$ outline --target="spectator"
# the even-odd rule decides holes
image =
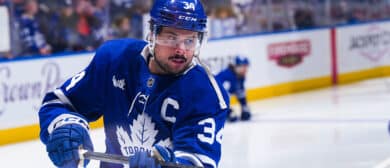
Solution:
[[[9,7],[10,2],[7,0],[0,0],[0,6],[5,6]]]
[[[74,11],[72,4],[72,1],[65,0],[60,3],[58,10],[59,14],[58,15],[58,20],[54,26],[53,24],[53,27],[54,31],[52,36],[51,39],[53,50],[55,52],[69,51],[80,50],[83,48],[81,42],[81,40],[77,31],[77,20],[78,20],[77,16]]]
[[[132,8],[134,0],[111,0],[110,3],[109,8],[110,6],[109,13],[110,11],[110,16],[114,18],[121,15],[128,15],[131,8]]]
[[[348,7],[348,3],[344,0],[343,0],[331,6],[330,13],[331,24],[342,24],[347,22],[347,17],[349,9]]]
[[[349,23],[356,23],[364,21],[366,21],[367,18],[366,17],[367,11],[363,9],[359,8],[354,8],[348,16],[347,21]]]
[[[235,15],[231,6],[221,6],[216,9],[212,15],[210,21],[210,37],[215,38],[220,38],[220,37],[236,35],[237,33],[237,24],[236,20]]]
[[[56,25],[58,21],[58,14],[56,9],[58,8],[55,4],[59,5],[58,4],[58,2],[55,3],[49,0],[39,0],[38,11],[36,15],[35,14],[35,19],[37,22],[39,27],[38,28],[46,40],[46,41],[51,47],[51,51],[53,52],[53,35],[56,31],[57,30],[53,29],[53,25]]]
[[[24,3],[25,5],[24,1],[25,2],[24,0],[8,0],[9,3],[13,5],[9,5],[12,6],[13,14],[18,18],[20,18],[25,10],[24,7],[25,9],[24,5],[25,7]]]
[[[45,39],[39,28],[38,22],[36,21],[35,16],[37,14],[38,10],[38,4],[36,0],[26,0],[24,7],[25,10],[20,19],[20,35],[23,43],[22,52],[23,55],[30,55],[37,54],[46,55],[50,54],[51,50],[51,48],[49,44],[47,44]]]
[[[386,17],[384,18],[390,18],[390,2],[387,2],[385,6],[385,10],[384,14]]]
[[[122,15],[121,16],[117,16],[114,20],[113,26],[112,27],[110,31],[110,34],[109,39],[124,38],[128,38],[130,37],[131,27],[130,19],[126,16]]]
[[[105,37],[107,36],[109,23],[110,21],[108,8],[108,4],[109,4],[108,0],[95,0],[93,12],[93,17],[96,18],[94,23],[92,26],[92,31],[95,41],[95,47],[104,41]]]
[[[296,28],[299,29],[311,28],[315,26],[314,23],[313,17],[313,13],[309,10],[303,9],[297,9],[294,14],[294,20]]]
[[[0,5],[5,5],[9,8],[11,19],[10,23],[12,48],[11,55],[34,54],[68,51],[93,50],[105,40],[113,38],[129,37],[141,39],[144,37],[144,13],[149,10],[152,0],[62,0],[58,1],[46,0],[35,0],[35,6],[39,6],[36,12],[26,7],[30,0],[0,0]],[[212,1],[202,0],[205,4],[205,8],[210,19],[209,37],[216,38],[268,31],[284,30],[295,27],[299,29],[317,26],[324,26],[390,18],[390,4],[388,0],[331,0],[327,1],[321,0],[293,0],[289,1],[275,0],[224,0]],[[46,47],[38,48],[38,43],[42,43]],[[33,16],[26,17],[31,11]],[[127,19],[122,18],[125,15]]]
[[[76,4],[76,11],[78,19],[77,22],[77,32],[79,33],[81,40],[81,44],[83,44],[83,48],[87,50],[93,50],[95,46],[94,47],[94,42],[95,38],[91,35],[93,35],[93,27],[97,25],[98,21],[96,17],[94,17],[93,12],[94,9],[90,1],[86,0],[78,0]]]
[[[138,26],[133,26],[130,33],[131,33],[131,37],[141,39],[144,37],[144,31],[145,27],[143,27],[143,15],[149,11],[151,7],[152,3],[152,1],[150,0],[134,0],[134,4],[128,16],[129,16],[131,26],[132,25],[136,25]]]
[[[244,34],[260,32],[268,31],[268,20],[266,11],[267,8],[263,1],[254,1],[253,3],[249,4],[244,8],[243,9],[243,14],[244,20],[240,30],[240,34]]]

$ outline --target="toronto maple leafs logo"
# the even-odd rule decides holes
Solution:
[[[118,141],[121,149],[122,155],[127,156],[132,156],[135,152],[140,151],[146,151],[150,153],[155,142],[157,134],[158,134],[158,130],[155,130],[155,125],[149,115],[145,113],[141,113],[133,121],[132,125],[128,125],[131,131],[130,137],[125,129],[121,126],[117,126],[116,131]],[[172,144],[169,138],[164,139],[166,140],[161,140],[156,144],[167,147],[172,148]]]

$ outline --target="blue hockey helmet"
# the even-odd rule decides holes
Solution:
[[[237,55],[234,59],[234,65],[238,66],[245,65],[249,65],[249,59],[246,57],[238,55],[238,57]]]
[[[200,32],[206,32],[207,17],[202,4],[201,4],[200,0],[155,0],[152,8],[150,12],[151,19],[153,23],[158,26],[164,26],[171,27],[193,31]]]

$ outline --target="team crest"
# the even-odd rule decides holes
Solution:
[[[150,153],[152,149],[152,147],[155,143],[158,132],[155,128],[155,124],[150,117],[145,113],[143,113],[138,115],[136,119],[134,119],[132,125],[128,125],[131,132],[130,136],[127,131],[121,126],[116,126],[116,131],[117,139],[123,156],[132,156],[135,152],[140,151],[146,151]],[[172,144],[169,138],[164,139],[166,140],[162,140],[157,143],[159,145],[171,148]]]

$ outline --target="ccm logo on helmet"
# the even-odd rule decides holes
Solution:
[[[178,19],[188,21],[197,21],[197,19],[193,17],[186,16],[180,15],[178,18]]]

